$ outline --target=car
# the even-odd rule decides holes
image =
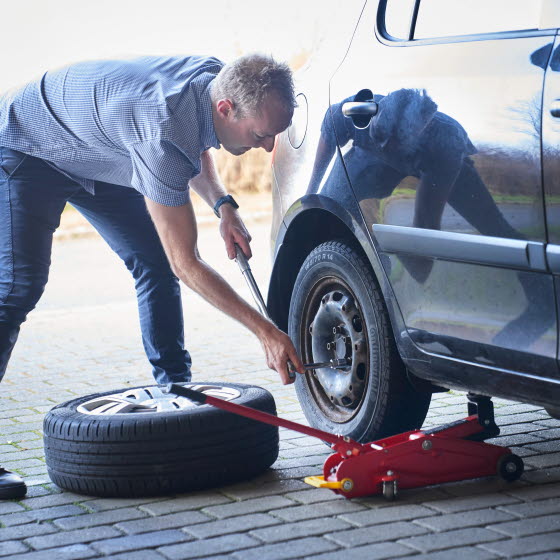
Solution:
[[[560,6],[554,1],[372,0],[348,3],[331,17],[331,29],[306,66],[296,74],[297,105],[291,125],[277,140],[273,156],[272,268],[267,305],[273,320],[289,333],[304,362],[331,362],[341,367],[321,368],[297,377],[296,392],[306,417],[313,426],[365,442],[422,426],[433,393],[451,389],[540,405],[557,417],[560,409],[560,392],[558,307],[560,299],[560,77]]]

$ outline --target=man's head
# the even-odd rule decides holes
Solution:
[[[272,151],[276,135],[286,129],[289,125],[296,105],[291,71],[286,64],[277,62],[271,57],[258,54],[250,54],[237,59],[223,68],[213,82],[212,91],[212,98],[214,125],[217,137],[225,149],[235,155],[240,155],[252,148],[262,147],[268,152]]]

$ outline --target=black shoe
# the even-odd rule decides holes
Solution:
[[[26,485],[22,478],[18,475],[10,472],[0,467],[0,500],[19,499],[25,496],[27,491]]]

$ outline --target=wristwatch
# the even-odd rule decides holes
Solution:
[[[218,218],[221,218],[219,211],[220,207],[224,204],[230,204],[236,209],[240,208],[239,207],[239,206],[232,196],[228,194],[228,195],[222,197],[218,199],[213,208],[215,213]]]

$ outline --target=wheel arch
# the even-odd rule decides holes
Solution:
[[[315,195],[309,195],[296,202],[286,214],[284,225],[277,237],[274,263],[269,285],[267,307],[272,319],[282,330],[287,331],[288,315],[291,297],[296,278],[305,259],[312,249],[324,242],[335,239],[345,240],[362,252],[367,259],[378,281],[382,271],[358,211],[352,213],[332,199]]]

